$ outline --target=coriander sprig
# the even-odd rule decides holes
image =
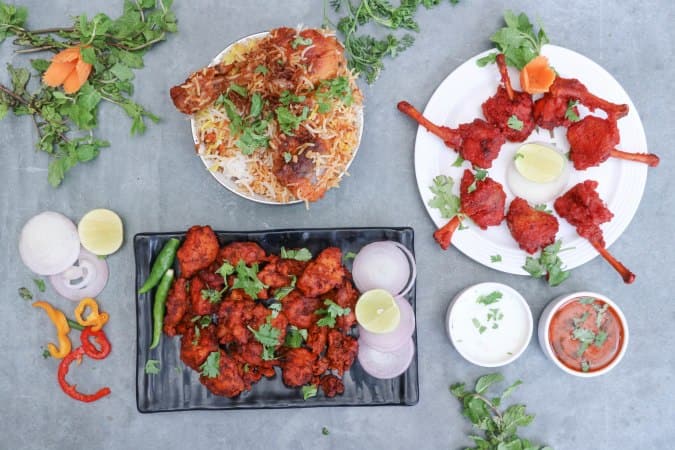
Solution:
[[[28,15],[27,8],[0,3],[0,44],[8,37],[13,35],[17,54],[31,54],[41,52],[56,52],[72,47],[79,47],[83,61],[93,65],[93,70],[86,83],[74,94],[66,95],[61,90],[41,84],[32,92],[27,89],[30,78],[40,78],[51,63],[46,59],[31,59],[32,71],[22,67],[7,66],[12,86],[0,84],[0,120],[11,110],[17,116],[31,116],[36,132],[38,149],[50,155],[48,179],[53,186],[60,185],[68,171],[77,165],[95,159],[109,143],[96,137],[92,131],[98,126],[98,110],[100,103],[105,101],[118,106],[132,119],[131,134],[142,134],[146,128],[146,119],[157,123],[159,118],[132,99],[134,70],[143,67],[143,56],[148,49],[166,39],[167,35],[177,31],[176,18],[171,8],[172,0],[138,0],[134,2],[125,2],[122,15],[115,19],[101,13],[89,19],[85,14],[75,17],[73,26],[31,30],[25,26]]]

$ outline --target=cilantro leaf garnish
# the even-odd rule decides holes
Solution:
[[[201,374],[208,378],[217,378],[220,374],[220,351],[214,351],[209,354],[206,360],[203,364],[199,366]]]
[[[275,359],[275,354],[274,356],[275,349],[280,343],[279,338],[281,331],[270,324],[269,319],[266,323],[260,326],[258,330],[253,329],[250,325],[246,327],[251,331],[258,342],[263,345],[263,352],[261,356],[262,360],[271,360]]]
[[[152,374],[150,375],[158,374],[160,371],[161,365],[160,361],[152,359],[148,359],[150,360],[147,360],[144,368],[144,372],[147,374]]]
[[[305,329],[299,329],[292,325],[286,335],[284,345],[291,348],[298,348],[302,346],[303,342],[307,340],[308,336],[308,331]]]
[[[268,309],[272,311],[271,313],[271,317],[274,318],[278,317],[278,316],[282,309],[282,304],[277,302],[273,303],[271,303],[268,307]]]
[[[348,315],[352,310],[349,308],[343,308],[329,299],[325,299],[323,304],[328,307],[321,309],[315,311],[315,314],[325,316],[317,321],[317,326],[327,326],[332,328],[335,326],[337,317],[344,316]]]
[[[304,385],[301,390],[303,397],[304,400],[311,398],[316,396],[318,392],[318,386],[316,385]]]
[[[289,286],[282,287],[278,289],[274,292],[274,298],[280,301],[284,298],[291,292],[295,289],[296,281],[297,283],[297,278],[294,274],[289,277],[291,278],[291,282]]]
[[[39,292],[44,293],[46,290],[46,285],[44,280],[39,278],[34,278],[33,281],[37,288]]]
[[[346,253],[345,253],[343,257],[344,260],[348,260],[353,259],[356,257],[356,253],[351,251],[350,251]]]
[[[563,269],[562,265],[562,261],[558,255],[561,250],[562,241],[558,240],[552,244],[544,248],[537,259],[527,255],[525,264],[522,268],[534,278],[540,278],[545,276],[549,285],[553,287],[558,286],[570,276],[570,272]]]
[[[260,291],[268,287],[260,281],[257,276],[258,272],[258,263],[254,264],[249,268],[241,259],[236,266],[236,277],[232,287],[234,289],[243,289],[247,295],[255,299]]]
[[[502,256],[498,254],[494,255],[491,255],[490,258],[492,263],[497,263],[502,261]]]
[[[454,183],[453,179],[444,175],[438,175],[433,180],[433,184],[430,189],[434,196],[428,203],[430,207],[438,209],[441,213],[441,217],[448,219],[452,218],[459,213],[460,201],[459,197],[453,194],[452,191]]]
[[[580,116],[576,113],[575,108],[578,104],[578,100],[576,100],[570,99],[568,103],[567,109],[566,109],[564,117],[568,120],[572,122],[576,122],[580,120]]]
[[[215,273],[221,275],[225,281],[226,285],[227,283],[227,278],[228,276],[233,274],[235,270],[233,266],[228,262],[224,261],[220,268],[217,269]]]
[[[312,260],[312,255],[309,249],[305,248],[295,249],[287,249],[282,246],[280,251],[280,255],[282,259],[293,259],[299,261],[306,262]]]
[[[279,101],[282,105],[287,106],[293,103],[300,103],[305,102],[306,96],[302,95],[301,96],[297,96],[293,94],[288,90],[284,90],[279,97]]]
[[[328,80],[323,80],[319,85],[314,95],[318,103],[319,108],[318,109],[319,113],[326,113],[330,111],[330,100],[337,99],[347,106],[351,106],[353,102],[352,90],[347,77],[342,76]]]
[[[265,66],[261,64],[262,65],[259,65],[255,68],[254,73],[259,73],[265,75],[269,72],[268,68]]]
[[[33,295],[29,289],[25,287],[22,287],[18,289],[19,296],[24,300],[29,301],[33,300]]]
[[[487,178],[488,174],[488,171],[480,168],[473,168],[475,169],[474,180],[467,188],[467,192],[470,193],[474,192],[477,188],[477,182],[479,181],[483,181]]]
[[[485,306],[495,303],[499,302],[499,301],[503,296],[504,295],[500,292],[498,291],[494,291],[486,295],[482,295],[478,297],[477,302],[478,304],[487,305]]]
[[[309,107],[304,106],[300,115],[296,116],[288,107],[280,106],[275,109],[276,119],[280,129],[284,134],[292,136],[294,131],[297,130],[301,123],[306,120],[309,114]]]
[[[552,212],[548,207],[546,204],[536,204],[534,207],[535,210],[545,212],[549,214],[552,214]]]
[[[223,290],[219,291],[215,289],[205,289],[201,290],[201,296],[204,300],[208,300],[211,304],[215,304],[219,303],[222,299],[222,293],[227,289],[226,286]]]
[[[313,44],[313,40],[310,38],[305,38],[300,35],[299,35],[295,37],[295,38],[291,43],[291,47],[296,50],[298,46],[308,46]]]
[[[246,88],[242,86],[235,83],[231,83],[227,90],[227,93],[231,91],[236,93],[242,97],[246,98],[248,96],[248,92]]]
[[[507,126],[512,129],[516,131],[520,131],[523,129],[524,123],[514,114],[515,115],[510,116],[508,120],[507,121]]]
[[[450,165],[453,167],[461,167],[465,160],[460,156],[458,155],[454,162]]]

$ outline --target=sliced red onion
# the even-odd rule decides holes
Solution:
[[[410,337],[405,345],[397,350],[390,352],[380,352],[365,344],[359,344],[358,360],[363,369],[372,376],[379,379],[389,379],[394,378],[404,373],[411,364],[414,353],[414,342]]]
[[[49,280],[54,289],[62,296],[74,301],[78,301],[88,297],[96,297],[104,288],[107,282],[109,274],[108,266],[105,260],[100,258],[81,247],[81,251],[74,265],[59,274],[50,276]]]
[[[415,326],[415,317],[411,304],[404,298],[398,295],[395,299],[399,307],[400,313],[400,321],[398,326],[394,331],[387,333],[372,333],[359,326],[359,345],[364,344],[378,351],[385,352],[390,352],[398,349],[405,345],[414,332]]]
[[[403,245],[394,241],[379,241],[364,246],[358,253],[353,262],[352,269],[352,276],[357,288],[362,292],[374,289],[385,289],[395,296],[404,296],[412,289],[416,276],[416,265],[412,253]]]
[[[22,261],[30,270],[39,275],[51,275],[59,273],[70,267],[77,258],[80,251],[80,242],[77,229],[72,221],[60,213],[47,211],[30,218],[22,229],[19,242],[19,251]]]

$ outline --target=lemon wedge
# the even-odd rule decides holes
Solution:
[[[521,146],[516,153],[515,158],[515,166],[517,170],[522,176],[531,181],[537,183],[548,183],[558,178],[562,173],[566,162],[564,156],[554,149],[546,145],[535,143],[528,143]]]
[[[355,307],[355,311],[357,322],[366,330],[373,333],[380,334],[388,333],[394,331],[398,326],[400,322],[400,310],[393,296],[385,290],[381,289],[373,289],[362,294]]]
[[[107,256],[117,251],[123,243],[123,226],[121,218],[113,211],[106,209],[96,209],[89,212],[83,216],[78,225],[78,232],[82,246],[93,254],[101,256]]]

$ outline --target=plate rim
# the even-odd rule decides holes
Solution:
[[[638,126],[634,128],[635,137],[643,148],[648,148],[644,126],[634,103],[626,91],[616,78],[597,62],[578,52],[561,46],[546,44],[543,48],[542,54],[549,50],[560,58],[560,54],[570,57],[577,58],[590,66],[602,76],[613,81],[634,115]],[[647,179],[648,171],[645,165],[629,166],[629,161],[620,161],[620,172],[629,172],[634,175],[632,190],[636,193],[634,202],[628,206],[628,210],[622,213],[625,215],[609,236],[605,233],[606,247],[608,248],[623,234],[634,218],[643,197]],[[427,204],[424,191],[429,191],[422,173],[420,161],[423,157],[421,147],[429,133],[421,126],[418,126],[415,137],[414,150],[414,164],[417,187],[420,198],[434,226],[437,226],[433,211]],[[453,239],[452,246],[466,256],[484,266],[505,273],[530,276],[521,266],[506,266],[502,264],[494,264],[480,252],[460,240]],[[476,60],[496,50],[492,47],[464,61],[447,75],[437,86],[429,98],[424,108],[423,114],[428,117],[433,102],[443,89],[447,89],[447,84],[452,82],[452,77],[457,77],[469,67],[474,67],[479,70],[484,69],[476,65]],[[573,241],[567,241],[563,243],[563,247],[572,246],[581,255],[569,265],[566,260],[565,253],[560,254],[566,270],[572,270],[600,256],[585,239],[575,236]],[[526,256],[533,256],[520,249],[514,241],[514,249],[522,253],[524,264]],[[603,199],[606,204],[610,200]],[[613,221],[618,217],[615,213]],[[491,242],[486,240],[479,243]],[[601,227],[609,225],[611,221]],[[571,166],[572,172],[576,170]],[[444,174],[440,172],[436,175]]]
[[[196,411],[219,411],[242,410],[277,409],[315,408],[328,407],[353,407],[414,406],[419,403],[420,396],[417,323],[412,336],[415,349],[411,366],[400,377],[404,377],[410,369],[414,370],[413,385],[415,389],[413,398],[408,402],[402,395],[400,403],[371,403],[349,404],[309,403],[262,405],[235,404],[226,406],[218,406],[210,407],[206,406],[151,410],[141,408],[140,376],[144,369],[141,363],[141,352],[139,346],[141,327],[139,311],[144,297],[149,297],[153,291],[138,295],[138,290],[140,281],[138,275],[138,245],[141,239],[185,235],[186,231],[138,232],[133,237],[134,265],[134,290],[136,327],[135,346],[135,404],[137,411],[141,414],[149,414]],[[265,230],[247,230],[236,231],[213,230],[219,238],[221,234],[259,234],[264,235],[294,232],[299,233],[348,231],[393,231],[404,234],[410,234],[410,250],[415,256],[415,233],[414,228],[407,226],[369,226],[367,227],[338,227],[284,228]],[[417,313],[417,280],[407,296],[416,315]],[[281,376],[276,372],[275,377]],[[354,363],[357,363],[356,357]]]

